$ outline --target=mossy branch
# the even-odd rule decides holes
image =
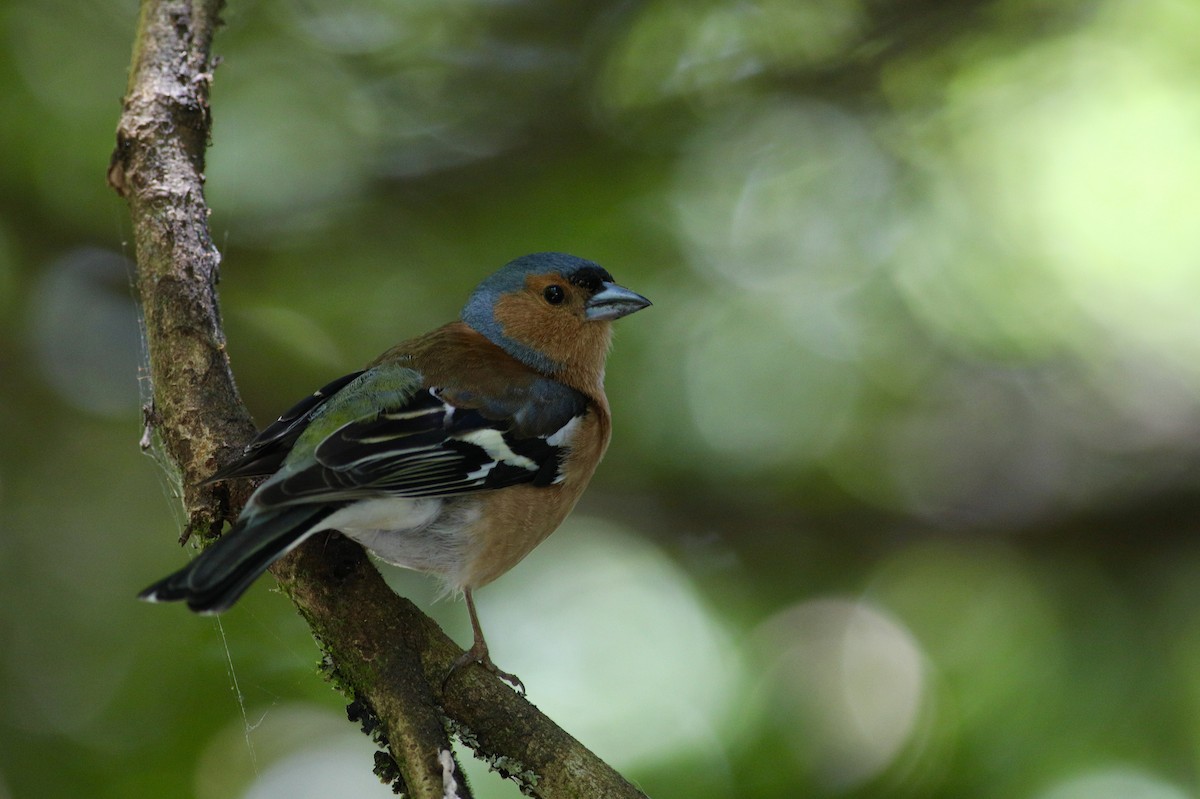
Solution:
[[[253,425],[236,389],[225,347],[216,290],[221,259],[209,233],[203,169],[211,122],[208,96],[215,62],[210,50],[224,0],[142,0],[130,76],[108,176],[109,184],[129,203],[137,258],[136,285],[144,315],[154,402],[147,415],[171,465],[180,472],[187,523],[183,539],[194,533],[212,537],[243,507],[251,488],[243,482],[204,487],[201,482],[255,433]],[[447,728],[488,762],[517,781],[528,795],[543,797],[642,797],[637,789],[502,682],[480,669],[467,669],[455,675],[442,695],[441,680],[461,650],[425,615],[389,589],[359,547],[336,535],[311,541],[272,567],[277,580],[307,621],[327,656],[336,681],[358,709],[367,706],[379,740],[386,741],[409,795],[420,798],[467,794],[451,757]]]

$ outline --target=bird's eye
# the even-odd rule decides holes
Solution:
[[[565,299],[565,291],[560,285],[550,285],[544,289],[543,296],[547,302],[553,305],[561,304]]]

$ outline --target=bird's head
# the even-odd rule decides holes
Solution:
[[[518,360],[546,375],[578,372],[581,379],[592,372],[600,380],[611,337],[611,322],[651,305],[646,298],[615,283],[607,271],[593,262],[562,253],[536,253],[515,259],[487,278],[475,289],[462,312],[462,320]]]

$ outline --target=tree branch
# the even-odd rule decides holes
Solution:
[[[230,497],[225,489],[198,486],[203,477],[255,430],[237,393],[226,355],[215,291],[220,257],[209,234],[203,191],[204,154],[210,127],[208,92],[211,75],[209,47],[221,0],[203,2],[143,3],[129,82],[108,176],[110,185],[129,202],[138,262],[137,286],[145,322],[154,400],[146,421],[155,427],[171,464],[180,470],[188,521],[184,541],[193,531],[209,537],[219,532],[233,505],[245,504],[245,494]]]
[[[255,433],[253,425],[236,389],[226,351],[216,294],[220,257],[210,237],[203,191],[205,155],[211,120],[208,97],[214,63],[210,48],[224,0],[143,0],[128,86],[108,174],[109,184],[129,202],[138,265],[136,284],[144,315],[154,404],[147,411],[147,422],[181,480],[187,521],[182,540],[195,533],[211,538],[242,509],[251,487],[243,482],[205,486],[200,483]],[[637,789],[507,686],[478,667],[458,672],[439,696],[441,681],[461,651],[431,620],[388,588],[360,547],[336,535],[310,541],[272,568],[283,589],[292,599],[325,652],[329,672],[377,739],[386,743],[409,794],[418,798],[468,795],[453,761],[446,727],[530,795],[544,797],[642,797]]]

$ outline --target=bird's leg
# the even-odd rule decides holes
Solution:
[[[492,662],[477,614],[470,589],[464,589],[464,595],[468,610],[473,632],[474,640],[472,646],[459,657],[452,665],[443,681],[443,692],[450,678],[462,667],[473,662],[478,663],[494,675],[507,682],[524,696],[525,688],[521,680],[513,674],[501,670]]]

